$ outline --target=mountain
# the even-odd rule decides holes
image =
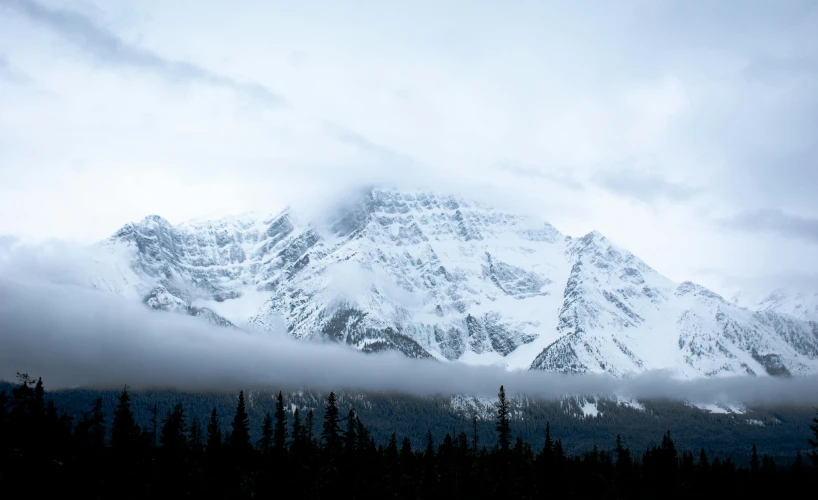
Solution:
[[[478,364],[501,363],[509,368],[604,373],[622,376],[650,369],[668,369],[684,377],[747,374],[791,375],[818,372],[818,326],[811,318],[784,308],[745,309],[694,283],[673,283],[632,254],[615,246],[598,231],[573,239],[537,218],[508,213],[452,196],[374,189],[321,217],[307,220],[291,209],[269,216],[252,215],[174,225],[156,215],[125,226],[99,245],[110,257],[106,269],[88,280],[94,287],[139,299],[152,308],[189,314],[218,325],[274,331],[284,330],[297,339],[328,338],[366,351],[397,350],[408,356]]]
[[[756,305],[756,309],[761,311],[778,313],[788,315],[804,321],[818,322],[818,293],[811,293],[787,291],[783,289],[776,289],[769,294]]]

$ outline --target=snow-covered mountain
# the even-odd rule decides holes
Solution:
[[[745,309],[696,284],[671,282],[630,253],[617,247],[596,231],[577,239],[565,236],[544,221],[500,211],[450,196],[374,189],[324,218],[306,220],[291,209],[269,217],[254,215],[173,226],[157,215],[125,226],[98,246],[109,256],[98,274],[88,278],[93,287],[140,299],[149,307],[194,315],[217,324],[285,331],[299,339],[329,338],[367,351],[396,350],[406,355],[475,364],[502,363],[508,367],[578,372],[606,372],[619,376],[650,369],[669,369],[684,377],[736,374],[801,374],[818,372],[818,325],[815,314],[774,304],[754,310]]]

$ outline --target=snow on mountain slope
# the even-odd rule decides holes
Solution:
[[[803,321],[809,321],[818,323],[818,293],[792,292],[786,291],[782,289],[776,289],[759,302],[756,307],[758,311],[771,312],[788,315]]]
[[[248,215],[216,221],[200,221],[174,226],[156,215],[126,226],[97,247],[116,262],[90,281],[97,288],[140,298],[149,307],[195,315],[219,325],[254,326],[269,331],[284,331],[299,339],[327,338],[355,346],[363,351],[398,350],[406,355],[475,364],[497,363],[516,369],[530,368],[574,372],[606,372],[619,376],[651,369],[669,369],[684,377],[750,373],[783,375],[818,372],[818,329],[806,321],[771,310],[755,312],[740,307],[693,283],[674,284],[631,254],[614,246],[597,231],[573,240],[543,221],[497,210],[449,196],[375,189],[320,220],[304,220],[291,210],[272,216]]]

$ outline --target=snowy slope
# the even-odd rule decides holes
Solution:
[[[811,293],[788,291],[781,289],[776,289],[759,302],[755,307],[759,311],[771,312],[788,315],[800,320],[814,322],[818,322],[818,293]]]
[[[448,196],[375,189],[320,220],[305,220],[291,210],[269,216],[254,214],[215,221],[200,221],[174,226],[156,215],[126,226],[96,248],[110,257],[89,282],[95,287],[138,298],[150,307],[195,315],[214,323],[285,331],[299,339],[331,338],[368,352],[389,349],[413,356],[476,364],[498,363],[517,370],[526,368],[579,372],[606,372],[619,376],[650,369],[669,369],[686,378],[730,374],[794,374],[818,372],[818,329],[801,317],[771,308],[754,312],[725,301],[718,295],[692,283],[674,284],[628,252],[616,247],[597,231],[577,239],[567,237],[545,222]]]

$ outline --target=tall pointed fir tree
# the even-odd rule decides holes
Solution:
[[[111,447],[114,454],[127,459],[131,459],[135,453],[140,433],[139,427],[136,423],[131,407],[131,399],[126,385],[119,397],[117,405],[114,412],[111,430]]]
[[[200,421],[195,416],[190,424],[189,437],[191,452],[198,458],[204,450],[202,430]]]
[[[158,404],[155,403],[151,413],[151,428],[152,442],[152,446],[156,447],[158,442]]]
[[[347,426],[344,435],[344,450],[347,455],[351,455],[354,454],[357,442],[357,430],[356,426],[355,413],[354,409],[350,409],[347,418]]]
[[[509,406],[503,385],[501,385],[498,396],[496,423],[496,429],[498,437],[497,445],[501,452],[507,452],[509,448],[511,438],[509,416]]]
[[[240,391],[236,412],[233,421],[228,446],[235,459],[242,463],[250,454],[253,449],[250,442],[249,427],[249,417],[246,411],[246,405],[243,391]]]
[[[205,449],[206,455],[210,458],[214,458],[220,456],[222,445],[222,434],[217,411],[215,407],[212,410],[211,417],[206,429],[207,435]]]
[[[305,419],[304,432],[304,441],[307,446],[312,447],[314,444],[314,412],[310,408]]]
[[[301,422],[300,411],[298,407],[296,407],[293,414],[292,435],[292,441],[291,448],[294,450],[298,450],[300,451],[303,446],[304,435],[302,423]]]
[[[477,417],[476,414],[472,416],[472,449],[476,456],[478,451],[479,437]]]
[[[273,438],[274,449],[277,456],[281,456],[286,452],[287,426],[287,418],[284,405],[282,392],[279,392],[276,403],[275,420],[275,424]]]
[[[261,451],[262,455],[266,456],[271,452],[273,441],[273,419],[269,412],[265,414],[265,417],[262,426],[261,438],[257,442],[257,448]]]
[[[337,400],[333,391],[329,396],[327,405],[324,416],[321,437],[324,448],[329,456],[333,456],[337,454],[341,448],[340,443],[340,435],[341,431],[339,423]]]
[[[184,456],[188,448],[188,428],[185,419],[184,409],[182,404],[176,404],[171,412],[170,410],[163,422],[160,439],[164,454],[175,459],[179,459]]]
[[[817,472],[818,470],[818,416],[813,418],[812,423],[809,427],[813,434],[813,438],[809,438],[808,441],[811,447],[811,450],[808,454]],[[818,413],[818,409],[816,409],[817,414]]]

